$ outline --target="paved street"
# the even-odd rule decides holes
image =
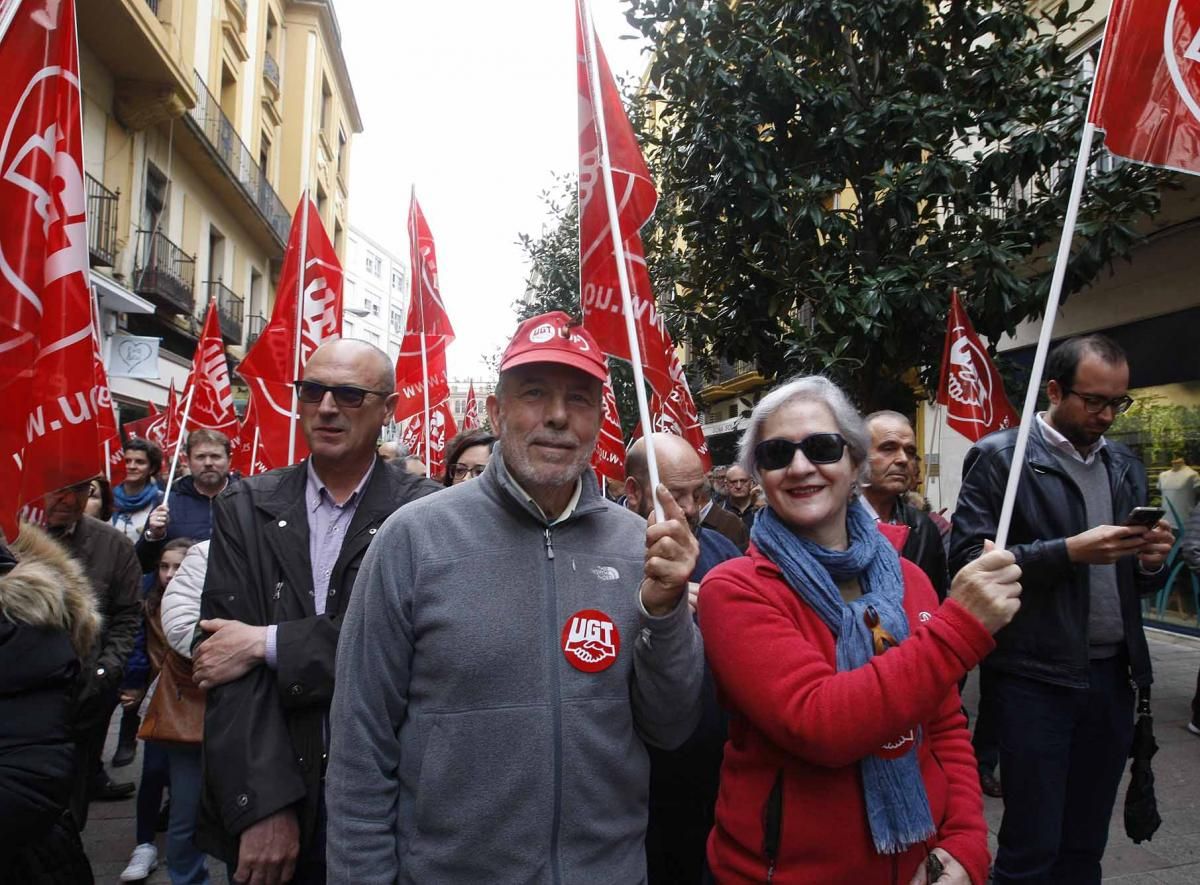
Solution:
[[[1154,761],[1159,809],[1165,823],[1151,841],[1136,847],[1124,834],[1122,817],[1123,797],[1117,803],[1105,865],[1105,881],[1127,885],[1189,885],[1200,882],[1200,739],[1185,731],[1200,661],[1200,640],[1155,630],[1148,631],[1155,672],[1154,708],[1156,735],[1161,748]],[[98,884],[115,883],[133,847],[135,802],[93,803],[84,841],[95,871]],[[1002,800],[985,799],[993,850],[1002,811]],[[140,774],[140,753],[134,765],[114,771],[116,780],[125,780]],[[213,885],[227,885],[223,864],[209,862]],[[978,692],[973,676],[966,690],[966,704],[973,710]],[[117,720],[115,716],[104,758],[109,760],[115,745]],[[170,883],[162,865],[147,882]],[[160,859],[165,851],[165,839],[159,834]]]

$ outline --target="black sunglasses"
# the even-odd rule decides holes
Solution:
[[[755,462],[760,470],[777,470],[789,467],[797,450],[802,451],[807,459],[814,464],[831,464],[841,460],[847,443],[840,433],[815,433],[797,442],[782,438],[767,439],[759,443],[754,450]]]
[[[368,395],[374,395],[382,397],[390,396],[390,392],[369,390],[347,385],[328,386],[314,381],[301,380],[293,382],[300,402],[311,404],[318,404],[322,402],[326,393],[332,393],[336,405],[347,408],[357,408],[361,406]]]

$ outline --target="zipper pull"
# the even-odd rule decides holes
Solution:
[[[544,531],[545,539],[545,546],[547,558],[552,561],[555,558],[550,527],[546,527]]]
[[[275,584],[274,594],[273,596],[274,600],[278,601],[280,597],[283,585],[282,581]]]

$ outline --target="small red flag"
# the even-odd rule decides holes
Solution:
[[[592,469],[603,479],[622,481],[625,475],[625,464],[626,452],[615,395],[610,374],[606,379],[603,390],[603,421],[591,461]]]
[[[241,423],[238,439],[233,445],[230,468],[243,477],[256,475],[269,470],[271,461],[261,437],[253,398],[247,404],[244,419]]]
[[[171,448],[179,442],[178,437],[198,428],[212,429],[225,434],[233,444],[238,438],[239,425],[234,406],[227,359],[219,327],[218,310],[215,301],[210,302],[201,336],[194,354],[192,368],[189,374],[182,397],[181,422],[183,413],[187,412],[187,427],[175,427],[175,436],[167,438]]]
[[[447,442],[457,434],[458,430],[447,399],[430,407],[429,454],[425,450],[425,435],[423,410],[410,417],[404,426],[401,435],[401,442],[411,454],[415,455],[428,465],[431,477],[441,477],[445,471],[445,451]]]
[[[1108,16],[1089,119],[1097,128],[1105,131],[1104,146],[1114,154],[1138,162],[1200,175],[1200,64],[1200,7],[1196,3],[1158,2],[1151,0],[1115,0]]]
[[[469,384],[469,388],[464,410],[464,416],[462,430],[467,431],[475,429],[479,426],[478,407],[472,380]]]
[[[304,194],[294,216],[277,289],[277,296],[270,321],[238,367],[238,373],[246,380],[259,422],[260,440],[278,461],[277,466],[286,466],[292,429],[293,382],[301,377],[308,358],[319,345],[342,335],[343,271],[311,198]],[[297,420],[294,446],[296,462],[307,456],[308,450]],[[296,292],[302,285],[303,290],[299,303]],[[297,339],[299,343],[299,359],[297,364]]]
[[[126,475],[123,446],[100,346],[100,327],[96,299],[92,297],[93,325],[93,360],[95,375],[95,388],[97,395],[97,421],[104,475],[113,486],[124,482]]]
[[[110,404],[100,402],[94,366],[85,189],[82,168],[81,102],[74,2],[39,3],[10,0],[0,6],[10,22],[0,39],[0,210],[0,395],[5,405],[5,420],[0,423],[0,528],[9,538],[16,537],[18,510],[37,521],[42,517],[37,502],[50,492],[103,473],[97,414]]]
[[[446,369],[446,348],[456,338],[439,289],[436,249],[431,231],[417,200],[414,189],[411,199],[408,226],[412,267],[410,300],[405,329],[396,364],[397,389],[399,395],[394,418],[399,422],[424,411],[426,398],[424,391],[428,383],[430,408],[448,398],[450,394]],[[422,343],[426,352],[422,358]]]
[[[1005,392],[1002,379],[975,332],[968,316],[961,306],[956,291],[952,291],[937,402],[947,407],[946,419],[948,426],[975,442],[987,434],[1019,424],[1020,416],[1013,408]]]

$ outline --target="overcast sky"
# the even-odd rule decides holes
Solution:
[[[487,372],[480,356],[493,354],[516,329],[511,304],[522,295],[529,267],[516,240],[519,232],[538,234],[547,215],[537,195],[552,183],[552,174],[577,168],[577,118],[574,13],[573,0],[521,0],[515,3],[475,0],[381,3],[364,0],[341,0],[336,6],[364,132],[354,138],[350,185],[350,222],[399,256],[407,256],[406,213],[412,184],[434,234],[438,255],[440,287],[458,337],[447,353],[451,377],[481,377]],[[597,33],[616,76],[640,75],[646,64],[642,40],[619,39],[636,33],[624,21],[624,0],[591,0]]]

